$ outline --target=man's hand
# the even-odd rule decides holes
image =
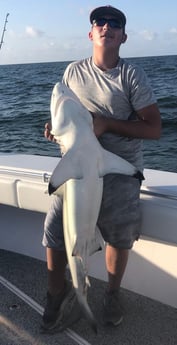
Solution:
[[[94,132],[97,138],[101,136],[104,133],[108,131],[108,125],[109,119],[108,119],[105,117],[98,115],[100,114],[91,113],[91,114],[93,118],[93,122]]]
[[[47,123],[45,124],[44,137],[50,141],[56,142],[55,141],[57,140],[55,140],[53,135],[52,135],[50,131],[51,131],[51,123]]]

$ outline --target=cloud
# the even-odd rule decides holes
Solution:
[[[163,37],[165,41],[168,41],[168,44],[173,44],[175,48],[177,45],[177,28],[173,27],[172,28],[168,30],[169,31],[164,33],[164,37]]]
[[[31,26],[27,26],[25,29],[25,32],[28,37],[34,38],[44,36],[44,32],[38,29],[35,29],[35,28]]]
[[[152,41],[155,39],[156,39],[157,35],[157,33],[151,31],[145,30],[144,30],[139,33],[145,40]]]
[[[172,34],[177,35],[177,28],[174,27],[169,30],[170,34]]]

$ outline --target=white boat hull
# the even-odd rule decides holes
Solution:
[[[142,213],[142,232],[140,240],[136,242],[133,249],[130,253],[130,257],[126,272],[122,284],[123,287],[177,308],[177,300],[176,296],[177,286],[177,268],[176,268],[177,256],[177,174],[173,173],[157,171],[149,169],[145,169],[145,181],[142,187],[141,201]],[[58,158],[34,156],[32,155],[0,155],[0,187],[1,191],[0,198],[0,248],[23,254],[40,259],[45,260],[45,250],[41,243],[43,232],[43,224],[46,212],[51,202],[51,198],[46,194],[48,178],[58,162]],[[104,252],[96,254],[90,258],[90,266],[89,271],[90,275],[102,280],[107,280],[107,275],[104,263]]]

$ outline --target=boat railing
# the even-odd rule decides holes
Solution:
[[[7,176],[20,177],[20,179],[27,178],[31,179],[36,178],[34,179],[41,180],[43,182],[48,183],[51,175],[51,173],[41,172],[37,171],[32,171],[26,170],[28,171],[22,170],[10,169],[4,168],[0,168],[0,175],[3,175],[7,177]]]
[[[177,195],[175,195],[159,192],[146,189],[141,189],[141,192],[139,192],[143,195],[151,196],[154,197],[166,199],[171,200],[177,201]]]
[[[35,179],[44,183],[48,183],[52,174],[49,172],[31,170],[15,169],[10,169],[1,167],[0,170],[0,175],[15,177],[20,177],[20,179],[26,178],[30,180]],[[176,194],[168,193],[166,189],[165,192],[164,192],[156,190],[156,187],[148,187],[142,186],[141,191],[142,192],[140,192],[142,196],[146,196],[170,200],[177,201],[177,192]]]

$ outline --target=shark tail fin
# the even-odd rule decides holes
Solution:
[[[84,295],[78,295],[77,297],[78,299],[78,301],[80,305],[83,316],[87,319],[91,327],[95,334],[97,334],[97,323],[93,314],[87,302],[87,297]],[[77,295],[77,291],[76,290],[76,295]]]

